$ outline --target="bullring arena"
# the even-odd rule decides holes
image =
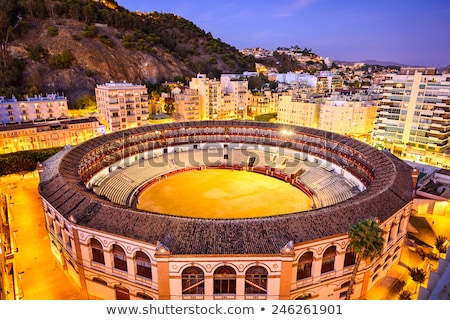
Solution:
[[[342,135],[310,128],[252,121],[195,121],[170,123],[139,127],[105,135],[60,152],[45,162],[39,187],[53,253],[87,299],[344,299],[355,262],[355,255],[347,249],[348,242],[347,231],[359,220],[367,218],[376,219],[383,230],[385,243],[382,256],[371,262],[366,261],[360,266],[351,299],[360,299],[387,274],[390,268],[398,262],[407,230],[413,191],[411,167],[389,153],[377,150],[366,144]]]

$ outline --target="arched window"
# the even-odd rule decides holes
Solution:
[[[135,255],[136,269],[137,276],[138,275],[144,277],[148,279],[152,279],[151,262],[150,257],[149,259],[148,255],[141,251],[137,251]]]
[[[138,292],[136,296],[141,299],[144,300],[155,300],[152,297],[144,293]]]
[[[114,263],[113,267],[120,270],[125,271],[127,271],[127,261],[125,252],[123,248],[118,245],[114,244],[113,245],[113,259]]]
[[[117,285],[115,286],[116,300],[130,300],[129,290],[126,288],[122,286]]]
[[[189,267],[182,271],[182,295],[204,295],[204,273],[200,268],[196,267]]]
[[[353,251],[347,251],[345,254],[344,263],[344,267],[347,267],[355,264],[356,260],[356,256]]]
[[[102,244],[97,239],[93,238],[90,239],[90,244],[92,257],[92,261],[99,263],[104,265],[105,264],[103,248]]]
[[[245,280],[245,294],[267,294],[267,283],[268,273],[266,269],[260,266],[255,266],[248,269],[246,273]]]
[[[305,252],[299,259],[298,265],[297,268],[297,281],[303,279],[310,277],[311,277],[311,273],[313,260],[313,253],[311,252]]]
[[[334,270],[334,266],[336,253],[336,247],[334,246],[330,246],[332,247],[327,248],[323,254],[321,270],[321,274],[326,273]]]
[[[222,266],[217,269],[214,274],[214,294],[236,294],[236,273],[234,269],[230,267],[226,266]]]
[[[107,282],[105,280],[95,277],[91,280],[94,282],[102,285],[107,286]]]

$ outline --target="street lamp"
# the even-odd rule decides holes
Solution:
[[[420,173],[418,169],[417,168],[413,168],[411,175],[412,175],[413,187],[414,187],[413,192],[413,197],[417,196],[416,195],[416,192],[418,177]]]

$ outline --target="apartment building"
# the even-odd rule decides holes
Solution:
[[[197,90],[195,90],[185,87],[175,89],[173,92],[173,95],[175,103],[175,108],[174,119],[178,121],[184,121],[201,120],[201,114],[200,97]]]
[[[243,79],[242,75],[222,75],[220,80],[207,78],[205,74],[199,74],[194,78],[192,78],[189,84],[189,88],[197,93],[199,100],[200,120],[231,119],[246,119],[248,106],[248,81]],[[176,109],[179,108],[177,100]]]
[[[248,99],[248,81],[244,79],[239,75],[225,75],[227,74],[221,76],[221,89],[224,94],[224,97],[227,96],[231,97],[232,104],[232,108],[225,111],[226,116],[221,118],[223,119],[227,118],[232,119],[247,119]],[[232,113],[228,112],[232,110]],[[226,104],[223,105],[226,107]]]
[[[149,115],[148,96],[148,91],[145,85],[140,85],[124,82],[112,82],[96,86],[95,91],[97,106],[101,121],[105,123],[109,131],[115,131],[140,126],[147,123]]]
[[[383,98],[378,113],[378,117],[375,127],[374,141],[376,145],[387,149],[403,158],[433,164],[437,161],[441,162],[449,148],[450,126],[450,74],[438,74],[432,70],[416,70],[412,68],[403,68],[399,74],[391,74],[387,76],[382,86],[383,92]]]
[[[268,88],[262,91],[254,92],[248,92],[248,115],[254,116],[261,114],[273,113],[277,112],[278,108],[279,100],[279,93],[273,92]]]
[[[51,120],[67,118],[68,114],[68,104],[67,99],[64,95],[56,94],[47,94],[46,96],[38,95],[31,97],[26,96],[24,100],[18,100],[16,97],[8,98],[1,96],[0,99],[0,122],[3,124],[9,124],[27,122]]]
[[[201,113],[200,116],[200,120],[217,119],[219,118],[219,110],[222,104],[222,94],[220,81],[215,79],[211,79],[207,78],[205,74],[199,74],[194,78],[192,78],[189,84],[190,89],[197,90],[200,98],[200,109]]]
[[[308,127],[317,128],[320,114],[320,100],[314,99],[306,94],[295,94],[291,91],[279,96],[279,102],[278,106],[277,119],[278,123],[283,123]]]
[[[278,122],[321,129],[347,135],[370,143],[370,141],[377,115],[378,102],[377,97],[367,94],[356,93],[348,94],[335,94],[328,96],[316,96],[306,93],[302,93],[291,91],[280,96],[277,118]]]
[[[46,149],[46,148],[59,147],[70,145],[76,145],[93,138],[105,134],[105,126],[99,123],[98,119],[91,117],[90,118],[68,119],[58,121],[36,122],[30,122],[18,124],[12,124],[0,126],[0,154],[6,154],[20,151]]]
[[[330,131],[354,137],[369,142],[374,129],[376,118],[377,117],[378,101],[371,98],[371,96],[364,96],[357,94],[348,96],[346,95],[333,95],[327,98],[320,106],[320,113],[318,127],[323,130]]]

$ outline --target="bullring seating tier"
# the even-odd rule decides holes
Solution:
[[[93,190],[97,194],[105,197],[115,203],[126,206],[132,206],[137,196],[137,191],[147,184],[152,184],[162,176],[189,168],[196,168],[225,166],[230,168],[235,164],[247,169],[250,156],[256,158],[252,166],[263,168],[269,167],[277,169],[288,176],[299,172],[303,172],[298,178],[305,187],[313,192],[315,196],[313,200],[316,208],[331,205],[348,199],[361,191],[345,177],[334,172],[332,168],[307,161],[303,161],[289,156],[261,150],[252,150],[230,149],[228,160],[224,160],[222,154],[199,149],[167,154],[149,159],[142,159],[124,168],[120,167],[108,174],[95,179]]]

